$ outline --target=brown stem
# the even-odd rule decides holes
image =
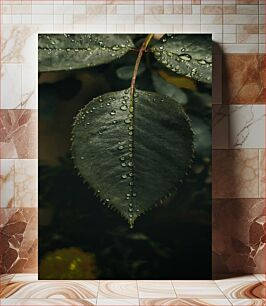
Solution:
[[[135,65],[134,69],[131,83],[130,90],[131,97],[133,97],[137,75],[140,63],[143,55],[146,50],[146,49],[154,34],[149,34],[145,39],[139,51],[137,59]]]

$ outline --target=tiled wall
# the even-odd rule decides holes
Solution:
[[[265,261],[263,257],[266,253],[265,214],[265,100],[264,96],[265,8],[264,0],[61,0],[54,1],[38,0],[1,0],[1,66],[0,155],[1,159],[0,236],[1,243],[0,256],[2,273],[25,272],[37,272],[37,266],[37,126],[37,33],[50,32],[139,32],[212,33],[215,44],[214,53],[213,113],[213,274],[256,273],[265,273]]]

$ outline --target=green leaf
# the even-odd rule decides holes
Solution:
[[[208,156],[210,155],[211,147],[211,132],[210,128],[202,119],[192,115],[190,116],[191,122],[191,124],[195,133],[195,149],[197,153],[203,156]]]
[[[167,96],[175,100],[181,104],[183,105],[187,103],[187,96],[183,89],[179,88],[174,85],[170,83],[169,83],[161,77],[156,73],[153,73],[152,76],[153,83],[155,90],[159,93]]]
[[[185,88],[180,88],[168,82],[157,74],[153,72],[152,77],[154,88],[158,93],[165,95],[175,100],[179,103],[183,105],[189,104],[189,108],[190,108],[195,112],[202,112],[206,113],[206,107],[211,108],[211,96],[208,94],[190,90]]]
[[[129,65],[131,66],[127,66],[119,67],[116,71],[117,76],[121,79],[128,80],[132,79],[134,68],[136,66],[132,65]],[[137,74],[137,76],[141,75],[146,69],[146,66],[144,64],[140,64]]]
[[[95,66],[108,63],[121,57],[129,51],[129,49],[134,48],[134,45],[129,35],[97,34],[39,34],[39,71],[45,71],[68,70]]]
[[[178,103],[170,98],[154,93],[136,90],[133,98],[129,89],[116,92],[107,93],[90,101],[79,113],[74,122],[72,149],[74,161],[82,177],[98,194],[102,200],[121,214],[132,225],[137,217],[165,199],[171,191],[174,191],[190,165],[193,152],[193,135],[188,118]]]
[[[151,49],[156,59],[168,68],[178,74],[187,76],[201,82],[210,83],[212,82],[212,42],[211,35],[207,34],[181,34],[173,35],[167,34],[162,37]]]

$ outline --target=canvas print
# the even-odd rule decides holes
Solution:
[[[211,279],[211,101],[212,79],[212,37],[207,34],[40,34],[38,38],[39,102],[39,279]]]

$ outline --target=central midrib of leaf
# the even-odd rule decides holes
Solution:
[[[132,158],[131,162],[133,166],[132,169],[132,173],[130,185],[130,194],[132,195],[133,205],[135,204],[134,197],[135,193],[134,188],[134,180],[135,176],[134,165],[134,123],[135,105],[135,101],[136,95],[135,97],[136,80],[140,63],[144,53],[146,50],[154,34],[151,34],[147,35],[139,51],[136,61],[132,77],[130,88],[130,97],[129,116],[129,120],[131,115],[132,117],[129,126],[130,131],[129,132],[130,142],[132,145]],[[134,224],[134,219],[131,218],[133,217],[130,213],[129,217],[129,221],[131,229],[132,228]]]

